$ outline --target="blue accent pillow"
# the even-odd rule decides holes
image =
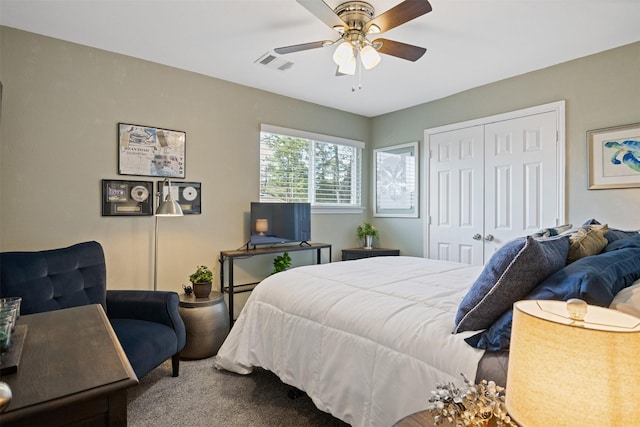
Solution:
[[[608,307],[617,293],[621,290],[631,285],[640,278],[640,246],[618,248],[602,254],[582,258],[560,270],[541,283],[525,299],[546,300],[561,300],[565,301],[571,298],[580,298],[593,305]],[[467,343],[478,348],[495,351],[508,349],[510,340],[512,311],[510,310],[501,316],[486,330],[466,339]],[[628,239],[639,243],[640,239]]]
[[[640,248],[640,234],[636,233],[633,238],[625,238],[616,240],[610,243],[604,248],[603,252],[608,252],[620,249],[629,247],[633,247]]]
[[[460,304],[455,317],[455,333],[472,330],[486,329],[503,313],[511,308],[514,302],[522,299],[542,281],[565,266],[569,248],[569,236],[562,236],[546,239],[537,240],[530,236],[510,241],[503,246],[493,255]]]

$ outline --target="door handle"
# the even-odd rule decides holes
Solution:
[[[472,240],[481,240],[482,238],[483,237],[479,234],[477,233],[475,234],[474,234],[472,238],[474,239]]]
[[[487,241],[492,241],[494,240],[494,236],[490,234],[489,234],[483,238]]]

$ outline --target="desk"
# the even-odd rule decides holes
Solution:
[[[268,247],[263,247],[251,249],[221,251],[219,259],[220,265],[220,280],[222,293],[228,292],[229,306],[228,308],[230,321],[228,326],[231,328],[234,322],[234,293],[247,292],[252,290],[258,282],[241,284],[238,285],[234,284],[234,259],[250,257],[260,255],[289,252],[312,250],[316,250],[316,264],[321,264],[321,253],[322,249],[328,249],[329,255],[329,262],[331,262],[332,248],[332,244],[316,243],[291,245]],[[225,286],[225,269],[224,267],[225,261],[228,261],[228,285]],[[240,290],[235,290],[235,286],[241,288]]]
[[[127,426],[127,406],[126,389],[139,382],[107,318],[101,305],[87,305],[73,308],[21,316],[17,324],[28,324],[28,329],[17,373],[4,375],[1,379],[11,387],[13,397],[7,410],[0,415],[1,427],[45,425],[49,426],[74,425],[109,426]]]

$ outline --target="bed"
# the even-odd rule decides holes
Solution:
[[[473,379],[484,351],[469,346],[463,339],[472,333],[452,334],[455,313],[459,303],[480,272],[482,267],[410,257],[379,257],[352,261],[300,267],[271,276],[256,287],[215,359],[216,367],[243,374],[249,374],[253,367],[261,367],[275,373],[282,381],[307,393],[319,408],[354,426],[389,426],[404,416],[425,408],[431,391],[439,381],[461,381],[461,372]]]
[[[640,280],[640,236],[637,231],[625,232],[587,223],[560,236],[554,229],[550,236],[526,236],[507,243],[498,250],[484,267],[413,257],[380,257],[294,268],[268,277],[255,288],[214,361],[215,368],[246,374],[259,367],[272,371],[285,383],[306,392],[318,408],[354,426],[390,426],[403,417],[426,408],[430,394],[440,382],[462,384],[461,373],[471,380],[490,379],[505,385],[511,325],[511,306],[520,299],[584,299],[587,303],[608,307],[618,293]],[[638,297],[630,292],[618,305],[627,306]]]

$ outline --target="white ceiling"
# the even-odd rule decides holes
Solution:
[[[353,80],[350,76],[336,77],[332,59],[333,47],[328,47],[285,55],[295,64],[288,72],[277,71],[254,63],[259,57],[277,47],[336,38],[337,34],[294,0],[0,0],[0,24],[172,66],[279,94],[367,116],[375,116],[441,98],[471,88],[640,40],[640,0],[430,0],[433,11],[385,33],[381,37],[426,47],[427,53],[415,63],[384,55],[379,66],[362,74],[362,90],[351,91]],[[400,0],[370,0],[378,15],[396,5]],[[331,8],[341,4],[342,0],[324,0]]]

